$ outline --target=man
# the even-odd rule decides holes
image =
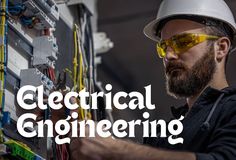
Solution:
[[[145,27],[144,31],[147,36],[157,42],[157,48],[158,54],[163,60],[165,69],[168,93],[177,98],[186,98],[187,104],[177,109],[172,108],[173,115],[177,119],[182,115],[186,116],[183,122],[184,129],[181,135],[184,139],[184,144],[171,145],[166,138],[149,138],[145,140],[146,146],[109,138],[104,139],[99,137],[95,138],[73,139],[70,146],[72,159],[107,160],[207,160],[236,160],[236,90],[228,85],[225,74],[225,68],[229,54],[234,48],[234,36],[236,32],[236,25],[234,19],[230,10],[223,0],[164,0],[160,7],[157,18]]]

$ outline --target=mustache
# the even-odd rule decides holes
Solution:
[[[168,62],[166,65],[165,71],[166,75],[169,75],[172,71],[176,69],[187,70],[187,68],[183,63],[179,62]]]

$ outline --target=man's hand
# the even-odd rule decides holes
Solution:
[[[123,150],[126,145],[127,142],[119,140],[117,140],[111,137],[105,138],[99,137],[97,134],[96,137],[88,137],[88,129],[86,129],[86,133],[87,137],[83,138],[72,138],[70,146],[71,159],[74,160],[111,160],[120,159],[119,157],[115,158],[113,157]]]
[[[196,160],[196,157],[194,153],[183,152],[179,152],[167,151],[149,147],[147,146],[136,144],[127,141],[116,139],[111,138],[113,137],[105,138],[100,137],[97,135],[96,137],[92,138],[88,137],[89,133],[87,128],[86,133],[87,137],[83,138],[72,138],[71,141],[70,146],[70,150],[71,160]]]

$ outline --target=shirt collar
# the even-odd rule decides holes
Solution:
[[[224,90],[226,89],[220,90],[218,90],[211,87],[207,87],[198,98],[194,104],[192,108],[201,107],[202,107],[204,103],[205,104],[216,100],[219,95],[220,97],[220,94],[224,93]],[[176,117],[176,119],[180,118],[181,115],[185,116],[185,115],[189,110],[188,104],[186,103],[185,105],[178,107],[177,108],[173,106],[171,108],[171,112],[175,119]]]
[[[186,116],[184,115],[188,112],[189,108],[187,104],[186,102],[186,104],[180,107],[177,107],[177,108],[173,106],[171,108],[171,112],[173,116],[175,119],[178,119],[182,116],[180,115]]]
[[[213,88],[209,86],[210,87],[208,87],[205,89],[204,90],[201,94],[196,101],[193,106],[193,108],[197,106],[201,105],[214,101],[223,93],[224,93],[224,89],[220,90]]]

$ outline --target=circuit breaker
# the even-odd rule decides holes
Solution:
[[[56,41],[56,40],[57,39],[52,36],[41,36],[39,37],[35,37],[33,40],[34,51],[33,52],[33,58],[32,65],[34,66],[38,66],[43,67],[41,66],[49,67],[53,67],[55,59],[56,60],[57,60],[58,48]]]

